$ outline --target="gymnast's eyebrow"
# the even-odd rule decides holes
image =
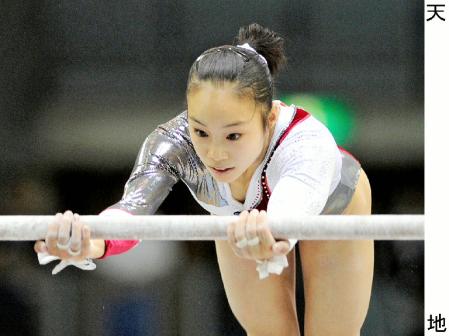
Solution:
[[[240,125],[246,123],[250,121],[250,120],[246,121],[239,121],[228,124],[223,127],[223,128],[227,128]],[[195,118],[191,116],[189,116],[189,120],[190,119],[205,127],[208,127],[205,124]]]

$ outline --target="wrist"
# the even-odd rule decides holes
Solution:
[[[96,259],[103,257],[103,256],[105,253],[105,241],[103,240],[91,240],[90,249],[89,258]]]

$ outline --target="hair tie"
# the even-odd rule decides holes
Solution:
[[[252,47],[247,43],[246,43],[242,45],[237,45],[237,47],[242,48],[253,51],[254,52],[257,54],[262,62],[263,63],[266,65],[268,65],[267,61],[264,56],[263,56],[260,54]]]

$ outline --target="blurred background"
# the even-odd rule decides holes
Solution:
[[[183,111],[185,86],[190,65],[207,48],[231,43],[240,26],[256,22],[273,29],[285,38],[288,66],[277,79],[276,99],[303,106],[329,127],[340,144],[359,158],[371,181],[374,214],[424,214],[424,67],[423,2],[418,0],[272,1],[140,0],[118,1],[0,1],[0,215],[49,215],[69,209],[82,214],[95,214],[119,200],[142,141],[155,127]],[[0,335],[245,335],[227,306],[212,242],[145,242],[127,254],[97,262],[97,270],[93,272],[68,269],[56,276],[51,275],[52,265],[39,266],[30,242],[0,242]],[[362,335],[422,335],[424,327],[424,243],[413,241],[377,241],[375,273],[370,307]],[[203,214],[185,187],[178,183],[158,212],[167,214]],[[297,293],[298,315],[302,322],[303,298],[301,271],[299,267]]]

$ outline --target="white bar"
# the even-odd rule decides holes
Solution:
[[[269,224],[275,238],[294,238],[300,240],[357,240],[364,239],[387,240],[424,240],[424,215],[374,215],[366,216],[323,215],[291,218],[286,217],[269,218]],[[226,229],[228,224],[236,220],[237,216],[176,216],[157,215],[153,216],[133,216],[119,217],[97,216],[81,216],[81,221],[89,225],[93,238],[106,239],[175,240],[227,240]],[[48,224],[54,220],[55,216],[0,216],[0,240],[44,240]]]

